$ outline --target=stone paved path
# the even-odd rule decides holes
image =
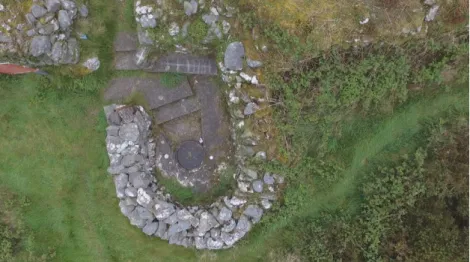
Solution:
[[[141,70],[153,73],[166,72],[175,72],[195,75],[193,88],[187,80],[183,81],[180,85],[174,88],[168,88],[162,85],[158,77],[121,77],[113,79],[104,93],[105,100],[112,102],[123,102],[135,92],[142,94],[151,110],[154,119],[152,126],[160,134],[156,138],[156,154],[157,166],[164,175],[177,178],[182,184],[192,187],[197,191],[205,191],[209,189],[214,178],[214,171],[220,163],[230,158],[231,154],[231,142],[228,116],[224,109],[219,87],[208,76],[217,75],[217,66],[214,60],[204,57],[199,57],[181,54],[171,54],[152,59],[147,63],[145,68],[138,67],[135,62],[135,54],[138,48],[137,38],[136,34],[128,33],[119,33],[114,44],[115,56],[115,61],[114,65],[117,70]],[[202,137],[205,156],[202,167],[192,170],[186,170],[177,163],[175,155],[177,149],[181,143],[187,140],[199,141]]]
[[[224,108],[221,96],[220,88],[212,81],[207,77],[196,77],[194,88],[197,95],[202,106],[201,109],[202,137],[204,141],[204,146],[207,152],[214,157],[214,161],[217,162],[222,158],[226,158],[230,153],[231,147],[230,138],[229,120]]]

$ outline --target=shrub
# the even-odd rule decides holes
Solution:
[[[197,20],[190,24],[189,28],[188,29],[188,36],[191,42],[198,44],[203,41],[207,34],[209,28],[207,24],[205,23],[201,19],[197,19]]]

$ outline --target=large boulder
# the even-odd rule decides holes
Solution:
[[[243,44],[240,42],[234,42],[230,44],[229,44],[225,52],[224,59],[224,64],[227,69],[234,70],[242,70],[243,68],[243,61],[245,54],[245,50]]]
[[[60,28],[62,31],[66,31],[72,24],[72,18],[70,17],[68,12],[64,10],[60,10],[58,13],[58,19]]]
[[[243,213],[245,215],[252,218],[253,222],[256,223],[260,220],[263,214],[263,209],[259,207],[256,205],[248,205],[248,206]]]
[[[36,18],[40,18],[44,16],[47,12],[47,10],[43,7],[39,5],[35,4],[31,7],[31,12],[34,17]]]
[[[195,0],[191,0],[191,2],[185,1],[184,4],[184,9],[185,13],[187,16],[191,16],[192,14],[196,14],[198,9],[198,2]]]
[[[60,8],[61,6],[61,2],[58,0],[47,0],[45,1],[45,5],[46,7],[48,12],[53,13],[57,12]]]
[[[125,124],[120,128],[119,135],[122,139],[126,141],[130,141],[134,142],[138,140],[140,133],[137,124],[133,123],[128,123],[130,124]]]
[[[158,226],[158,222],[152,222],[147,224],[146,224],[142,230],[145,234],[150,236],[151,235],[155,234],[157,230],[159,225]]]
[[[38,57],[49,52],[51,50],[52,46],[50,39],[48,36],[34,36],[32,40],[30,46],[30,54],[35,57]]]
[[[232,217],[232,211],[226,207],[222,207],[218,215],[218,219],[221,221],[229,221]]]
[[[204,234],[214,227],[218,226],[219,224],[212,214],[208,213],[210,212],[204,211],[200,216],[199,225],[197,229],[198,233],[199,236],[203,236]]]

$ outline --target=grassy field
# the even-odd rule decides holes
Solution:
[[[0,78],[1,88],[0,118],[2,122],[1,129],[0,176],[3,186],[16,193],[29,198],[32,204],[25,209],[25,222],[36,238],[30,244],[37,253],[47,253],[50,247],[57,253],[54,261],[93,261],[179,261],[214,260],[223,261],[229,257],[238,261],[245,259],[255,261],[272,252],[269,243],[280,237],[279,231],[294,220],[303,216],[315,214],[323,208],[344,205],[355,188],[354,183],[363,171],[365,160],[372,161],[380,156],[386,147],[392,145],[402,137],[409,138],[420,130],[420,122],[456,106],[461,110],[466,108],[468,91],[462,87],[456,91],[419,100],[406,106],[395,115],[385,120],[354,145],[353,160],[344,171],[343,178],[325,194],[318,194],[311,190],[311,201],[304,203],[301,213],[281,211],[283,220],[272,214],[268,221],[276,223],[262,225],[240,246],[232,250],[218,253],[206,252],[201,253],[167,244],[163,241],[146,237],[136,228],[130,225],[125,217],[120,214],[112,180],[106,173],[108,162],[105,150],[105,124],[102,113],[100,96],[95,93],[64,94],[59,92],[46,92],[38,98],[37,77],[30,76],[17,78]],[[411,142],[406,140],[401,143]]]

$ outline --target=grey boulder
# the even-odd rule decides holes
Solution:
[[[78,10],[81,17],[85,18],[87,17],[89,13],[88,8],[84,5],[82,4]]]
[[[76,9],[76,5],[74,1],[68,0],[61,0],[62,6],[63,8],[67,10],[71,10]]]
[[[230,70],[242,70],[243,68],[243,59],[245,55],[245,50],[243,44],[240,42],[234,42],[230,44],[229,44],[225,52],[224,59],[224,66]]]
[[[212,25],[216,23],[214,22],[217,22],[218,18],[219,17],[211,13],[210,14],[206,14],[202,16],[203,21],[208,25]]]
[[[243,213],[245,215],[252,218],[253,222],[255,223],[259,222],[263,214],[263,209],[262,209],[255,205],[248,205],[248,206]]]
[[[262,66],[264,64],[260,61],[254,60],[252,60],[248,58],[247,61],[247,65],[251,68],[257,68]]]
[[[35,57],[38,57],[49,52],[51,50],[52,46],[52,45],[48,36],[34,36],[32,40],[30,46],[30,54]]]
[[[425,18],[426,21],[429,22],[434,20],[438,12],[439,8],[439,6],[437,5],[433,5],[435,6],[432,6],[426,15]]]
[[[53,13],[57,12],[60,8],[61,4],[59,0],[46,0],[45,5],[47,9],[48,12]]]
[[[218,215],[218,219],[221,221],[229,221],[232,217],[232,211],[226,207],[222,207],[222,208],[219,213]]]
[[[152,222],[147,224],[146,224],[142,230],[145,234],[150,236],[151,235],[155,234],[158,228],[158,222]]]
[[[163,220],[169,217],[175,212],[175,208],[174,205],[167,202],[161,201],[160,201],[154,206],[155,208],[155,215],[158,220]]]
[[[126,141],[129,141],[136,142],[140,134],[137,124],[133,123],[128,123],[130,124],[125,124],[120,128],[119,135],[122,139]]]
[[[187,16],[191,16],[193,14],[197,13],[198,7],[198,5],[197,1],[193,0],[190,1],[192,2],[185,1],[184,4],[184,9],[185,13]]]
[[[169,230],[168,231],[168,235],[171,236],[177,233],[185,231],[191,228],[191,224],[187,221],[178,221],[178,222],[170,226]]]
[[[255,113],[259,108],[258,105],[252,102],[248,103],[245,107],[244,111],[244,115],[251,115]]]
[[[259,193],[263,191],[263,183],[259,180],[255,180],[254,182],[253,180],[252,187],[254,191]]]
[[[275,181],[273,176],[269,173],[265,173],[263,179],[264,183],[268,184],[269,185],[275,184],[274,183]]]
[[[140,18],[140,23],[143,28],[155,28],[157,26],[157,22],[155,18],[153,17],[151,18],[145,15]]]
[[[207,248],[211,250],[215,250],[220,249],[223,247],[223,241],[221,240],[215,240],[211,238],[210,237],[207,241]]]
[[[197,228],[199,236],[201,236],[214,227],[218,226],[219,224],[212,214],[206,211],[201,214],[198,228]]]
[[[137,172],[135,173],[131,173],[129,176],[129,182],[136,188],[147,188],[148,186],[151,182],[151,178],[146,174],[142,172]]]
[[[40,18],[44,16],[47,12],[47,10],[43,7],[39,5],[35,4],[31,7],[31,12],[34,17],[36,18]]]
[[[68,12],[64,10],[60,10],[58,13],[58,17],[59,25],[61,30],[65,31],[72,25],[72,21],[71,17],[70,17]]]

